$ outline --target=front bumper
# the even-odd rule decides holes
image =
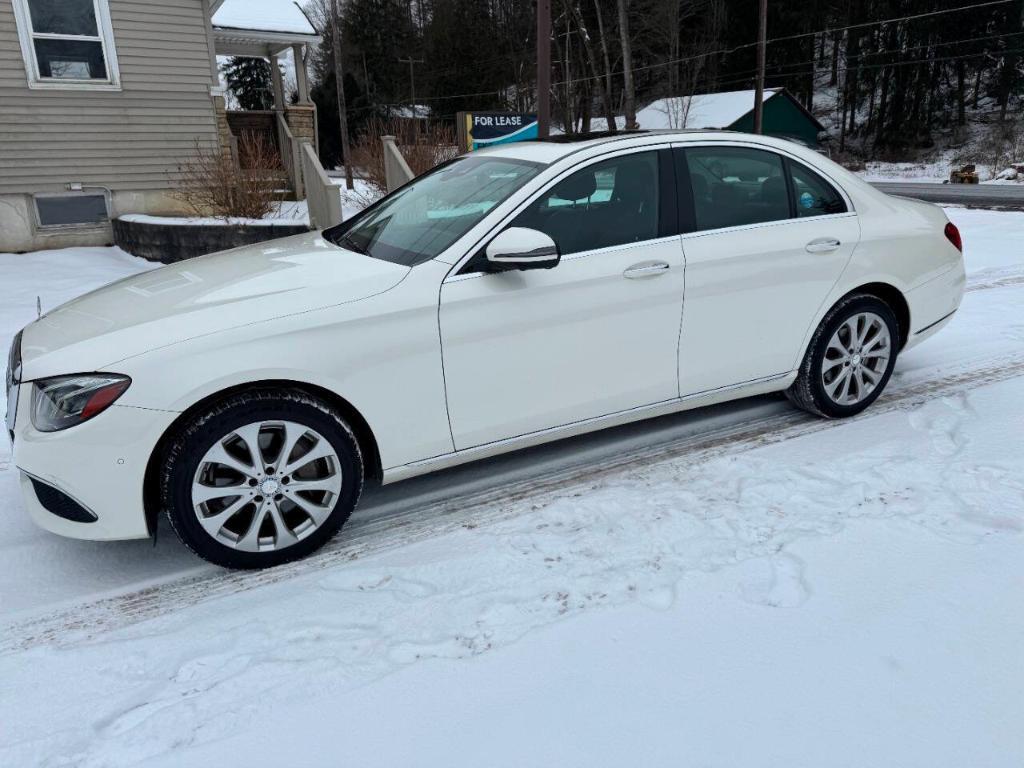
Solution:
[[[31,382],[21,385],[17,418],[14,427],[14,464],[20,471],[24,503],[32,519],[44,529],[68,537],[97,540],[145,538],[148,534],[143,498],[144,477],[148,461],[157,443],[178,413],[114,405],[93,419],[59,432],[41,433],[32,428],[29,411]],[[91,522],[73,521],[54,514],[40,502],[32,477],[68,496],[97,517]]]

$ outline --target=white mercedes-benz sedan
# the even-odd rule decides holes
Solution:
[[[41,526],[59,534],[95,540],[153,536],[161,510],[185,544],[211,562],[242,569],[269,566],[308,555],[335,534],[354,510],[365,482],[387,483],[515,449],[653,416],[762,393],[784,391],[797,406],[826,418],[857,415],[883,393],[899,353],[941,329],[959,307],[965,282],[959,233],[937,206],[885,195],[813,151],[783,140],[721,132],[651,132],[569,143],[523,142],[460,157],[407,184],[355,217],[331,229],[185,261],[109,285],[47,313],[16,336],[9,360],[7,422],[27,509]]]

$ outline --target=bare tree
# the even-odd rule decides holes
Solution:
[[[609,52],[607,42],[599,0],[594,0],[595,10],[598,25],[598,29],[604,65],[604,91],[608,96],[609,104],[611,104],[612,96],[612,79]],[[612,116],[608,124],[609,131],[616,132],[617,128],[616,122],[614,116],[614,108],[612,108]]]
[[[336,87],[336,96],[338,107],[340,125],[342,152],[345,164],[345,172],[346,188],[351,191],[354,187],[351,152],[347,120],[347,109],[344,88],[341,49],[341,19],[338,9],[337,0],[332,0],[331,12],[332,16],[333,51]]]
[[[632,64],[632,45],[630,36],[628,16],[628,6],[629,0],[617,0],[619,23],[619,28],[623,60],[624,84],[624,109],[625,129],[631,130],[639,127],[636,120],[636,98]]]
[[[600,75],[596,55],[593,44],[582,13],[576,0],[568,0],[569,8],[575,19],[577,27],[581,37],[589,66],[591,81],[598,91],[600,96],[607,124],[609,130],[615,130],[615,120],[610,91],[610,83],[606,83]],[[589,122],[589,107],[586,111],[587,122]],[[601,36],[603,42],[603,34]]]

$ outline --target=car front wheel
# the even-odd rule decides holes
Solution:
[[[898,350],[899,330],[895,315],[886,303],[871,295],[856,294],[845,298],[828,312],[815,332],[799,370],[797,379],[786,393],[790,400],[800,408],[824,417],[835,418],[853,416],[864,410],[880,396],[892,374]]]
[[[358,501],[363,482],[363,465],[358,443],[342,416],[327,404],[302,392],[265,390],[234,394],[194,417],[171,442],[165,457],[162,490],[163,505],[173,530],[190,549],[208,561],[230,568],[263,568],[302,558],[319,548],[341,528]]]

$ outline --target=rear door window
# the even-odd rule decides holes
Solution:
[[[789,219],[791,215],[788,189],[782,157],[774,153],[757,149],[724,146],[687,148],[685,151],[692,193],[696,230],[708,230]]]
[[[847,207],[842,197],[834,187],[826,181],[818,174],[801,164],[790,160],[788,163],[792,179],[796,213],[798,217],[806,217],[840,213],[846,212]]]

